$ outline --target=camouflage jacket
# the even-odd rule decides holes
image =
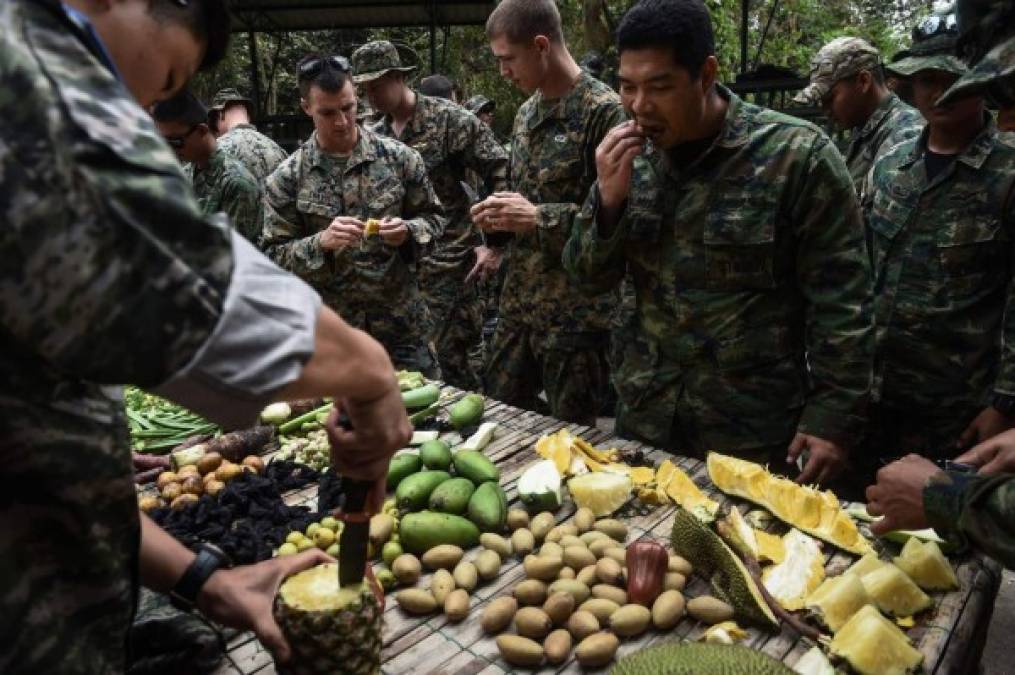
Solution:
[[[487,192],[507,190],[508,155],[497,141],[491,130],[469,111],[447,100],[416,93],[416,106],[413,116],[399,136],[395,135],[390,114],[381,118],[371,129],[377,133],[397,139],[419,152],[425,162],[428,175],[444,208],[448,223],[445,233],[426,254],[424,263],[436,268],[460,270],[473,247],[481,244],[481,237],[472,224],[469,212],[473,200],[463,187],[463,183],[469,184],[470,174],[481,178]]]
[[[1012,305],[1015,228],[1015,148],[1003,141],[989,118],[981,132],[955,161],[928,184],[923,159],[926,134],[894,148],[875,165],[865,197],[864,209],[876,282],[875,310],[876,342],[873,398],[892,408],[923,410],[981,407],[987,405],[992,391],[1015,396],[1015,309]]]
[[[118,382],[130,382],[151,388],[191,361],[219,321],[233,263],[228,228],[211,225],[201,213],[178,162],[147,113],[139,107],[94,42],[54,0],[8,0],[0,4],[0,119],[0,219],[3,223],[0,255],[0,442],[0,673],[118,673],[126,669],[126,638],[134,608],[140,531],[131,457]]]
[[[415,271],[415,245],[426,246],[443,234],[445,223],[441,205],[426,174],[426,168],[419,154],[399,141],[378,135],[360,127],[360,137],[342,172],[317,143],[316,132],[271,175],[265,184],[265,209],[261,247],[277,264],[303,278],[321,294],[324,300],[354,326],[368,330],[372,323],[390,318],[397,319],[405,334],[427,334],[429,320],[419,292]],[[400,247],[388,246],[378,237],[365,238],[360,245],[329,253],[319,247],[320,234],[335,217],[343,215],[364,220],[398,216],[406,221],[411,237]]]
[[[260,132],[252,124],[239,124],[217,139],[218,146],[227,154],[240,161],[243,165],[255,178],[259,184],[263,185],[268,176],[286,159],[287,153],[273,140]]]
[[[996,559],[1009,569],[1015,569],[1015,478],[1010,474],[987,476],[954,472],[944,472],[931,478],[923,489],[924,509],[929,525],[942,535],[964,547],[969,546]]]
[[[260,234],[262,209],[261,202],[261,190],[256,179],[244,167],[240,162],[229,155],[220,146],[213,153],[206,168],[193,167],[193,181],[194,191],[203,212],[208,216],[222,211],[228,216],[231,223],[243,236],[256,245]]]
[[[890,149],[901,142],[918,136],[925,122],[919,111],[903,102],[896,94],[891,93],[880,105],[861,128],[854,130],[845,156],[846,162],[858,194],[862,191],[867,176],[877,159]]]
[[[510,173],[511,187],[538,207],[538,224],[534,231],[514,236],[508,249],[506,277],[500,299],[500,316],[503,321],[525,325],[534,329],[577,334],[609,331],[619,303],[619,291],[611,289],[591,295],[578,288],[568,276],[561,262],[561,256],[576,216],[596,177],[595,150],[608,130],[625,120],[625,116],[616,93],[583,71],[574,88],[561,99],[546,102],[538,91],[520,107],[515,119],[512,137]]]
[[[870,302],[871,281],[860,212],[846,167],[828,137],[812,124],[746,103],[721,86],[718,93],[729,101],[725,122],[713,145],[687,167],[673,167],[665,153],[653,150],[636,158],[628,202],[616,231],[606,238],[600,236],[595,219],[599,193],[594,189],[575,225],[563,259],[575,279],[591,291],[617,287],[628,270],[638,299],[615,383],[621,400],[634,409],[666,405],[683,386],[692,387],[684,373],[705,368],[700,392],[687,390],[688,397],[726,397],[728,401],[709,401],[751,424],[765,424],[761,417],[799,410],[798,430],[849,445],[855,442],[863,428],[869,391],[872,339]],[[730,438],[731,449],[780,439],[752,439],[746,430],[742,439]]]

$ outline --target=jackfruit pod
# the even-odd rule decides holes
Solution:
[[[859,610],[834,636],[829,646],[831,653],[847,660],[854,670],[863,675],[905,675],[914,671],[922,661],[922,654],[913,647],[904,633],[890,621],[880,614],[875,607],[868,605]]]
[[[786,610],[791,611],[802,609],[808,596],[818,587],[825,578],[824,559],[820,546],[817,541],[796,529],[792,529],[783,539],[786,554],[783,562],[766,568],[763,572],[763,582],[766,589]]]
[[[730,535],[727,540],[730,545],[742,555],[749,555],[762,563],[766,562],[781,563],[785,557],[785,547],[782,538],[754,528],[749,525],[737,509],[732,508],[726,519]]]
[[[707,497],[688,475],[669,460],[665,460],[660,466],[656,473],[656,479],[657,487],[663,489],[670,499],[705,522],[712,522],[719,508],[719,504]]]

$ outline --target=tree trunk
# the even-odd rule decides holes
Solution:
[[[582,0],[585,41],[587,49],[596,51],[604,55],[611,45],[611,36],[605,20],[605,0]]]

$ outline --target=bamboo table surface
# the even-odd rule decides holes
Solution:
[[[409,616],[388,596],[384,616],[382,672],[387,674],[414,673],[469,675],[503,673],[515,670],[500,657],[493,637],[484,634],[478,623],[483,607],[493,598],[506,594],[525,577],[520,561],[513,556],[506,559],[497,578],[477,587],[471,598],[470,614],[459,624],[451,623],[440,613],[424,617]],[[961,587],[958,591],[931,594],[935,606],[916,617],[916,626],[905,631],[924,657],[923,672],[936,675],[967,673],[976,666],[999,587],[1001,571],[996,563],[984,558],[968,556],[953,561]],[[642,452],[656,465],[667,457],[689,474],[700,487],[725,506],[736,502],[743,511],[747,502],[731,500],[712,487],[702,461],[681,457],[593,428],[572,424],[488,399],[484,421],[498,422],[498,432],[484,453],[498,465],[509,503],[517,502],[516,482],[525,467],[538,459],[533,446],[540,436],[564,428],[597,446]],[[276,671],[270,655],[249,631],[230,638],[218,675],[270,675]],[[632,499],[614,516],[627,522],[630,542],[643,537],[656,540],[668,546],[674,506],[647,507]],[[786,626],[778,634],[747,627],[750,636],[743,644],[766,653],[791,667],[814,644]],[[686,616],[672,631],[660,632],[651,629],[636,639],[622,640],[617,658],[664,640],[695,640],[707,627]],[[827,575],[839,574],[857,559],[825,544]],[[317,496],[315,485],[286,495],[287,503],[312,505]],[[684,591],[688,598],[709,593],[707,582],[692,574]],[[576,664],[573,651],[568,661],[559,667],[543,667],[539,673],[587,673]],[[573,516],[574,505],[568,500],[556,515],[559,523]],[[417,587],[428,588],[431,574],[423,574]],[[453,446],[457,436],[443,435]],[[467,560],[480,549],[467,552]],[[446,389],[459,396],[464,392]]]

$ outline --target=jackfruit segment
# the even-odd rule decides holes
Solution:
[[[379,233],[380,221],[376,219],[368,219],[364,225],[364,235],[368,237],[378,235]]]
[[[565,428],[553,434],[541,436],[535,446],[536,453],[545,459],[553,461],[558,472],[562,476],[571,475],[572,459],[572,447],[573,437]]]
[[[763,563],[782,563],[786,553],[783,538],[751,527],[736,508],[732,508],[726,519],[730,534],[728,541],[741,555],[749,555]]]
[[[941,551],[937,543],[930,541],[923,543],[915,537],[908,539],[899,556],[893,559],[894,563],[910,577],[920,587],[927,590],[956,590],[959,586],[954,570]]]
[[[782,563],[766,568],[763,573],[763,583],[768,591],[786,610],[791,611],[802,609],[808,596],[818,587],[825,578],[824,559],[820,546],[817,541],[794,528],[783,538],[786,554],[785,559]]]
[[[668,500],[691,512],[704,521],[709,522],[713,520],[719,508],[719,504],[706,496],[688,475],[669,460],[664,460],[656,471],[655,480],[657,491],[661,490]]]
[[[892,564],[885,564],[861,577],[862,582],[869,596],[882,611],[897,617],[911,616],[931,606],[932,600],[900,569]]]
[[[636,651],[621,659],[610,671],[611,675],[657,675],[663,673],[667,675],[728,675],[738,673],[757,675],[793,675],[794,671],[775,659],[763,653],[741,645],[728,645],[700,642],[683,643],[675,641],[669,641]]]
[[[819,647],[816,646],[807,651],[793,666],[793,670],[800,675],[836,675],[835,669],[823,652]]]
[[[874,550],[841,507],[838,500],[831,491],[821,492],[810,487],[799,485],[788,479],[772,475],[761,465],[712,452],[708,455],[707,466],[711,480],[724,493],[751,501],[763,507],[788,524],[851,553],[864,555]]]
[[[677,508],[670,537],[673,550],[691,563],[695,571],[708,580],[716,596],[732,606],[737,617],[765,628],[778,629],[778,621],[747,569],[730,547],[708,526],[684,508]]]
[[[904,675],[915,671],[922,661],[922,654],[911,646],[910,642],[902,631],[879,613],[875,607],[868,605],[857,612],[834,636],[829,646],[831,653],[845,659],[855,670],[863,675]]]
[[[835,634],[860,608],[872,603],[859,576],[849,573],[835,577],[828,578],[805,600],[805,607]]]
[[[853,574],[860,578],[870,572],[880,568],[888,563],[881,561],[875,553],[865,555],[846,570],[846,573]]]
[[[742,641],[748,637],[748,633],[743,629],[734,621],[725,621],[708,628],[699,638],[700,641],[717,644],[732,644]]]

